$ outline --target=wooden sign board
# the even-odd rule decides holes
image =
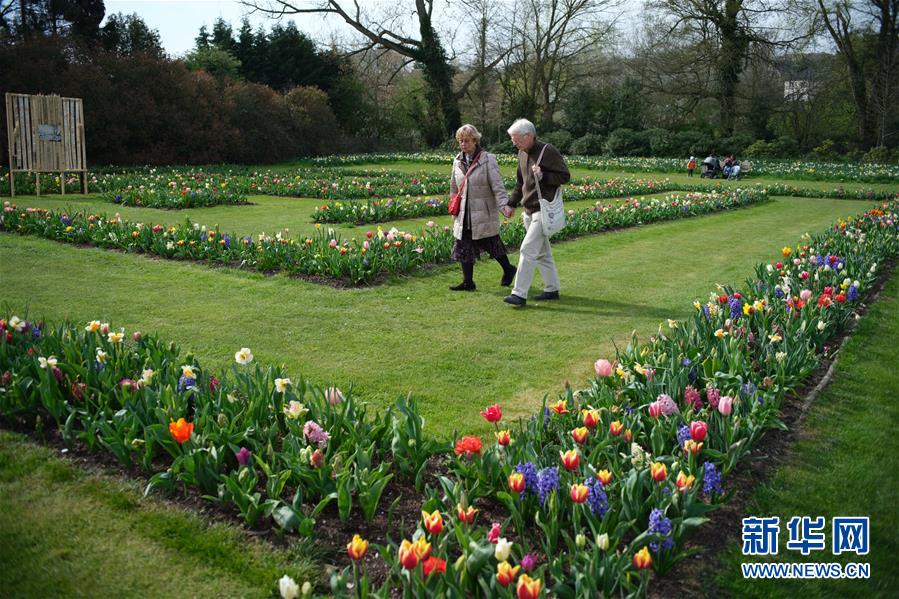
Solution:
[[[82,193],[87,193],[87,165],[85,147],[85,132],[83,110],[83,100],[79,98],[65,98],[54,95],[37,95],[6,93],[6,108],[10,173],[9,171],[11,196],[15,193],[14,172],[35,172],[37,193],[40,194],[40,173],[56,173],[60,175],[62,193],[65,194],[65,173],[79,173]]]

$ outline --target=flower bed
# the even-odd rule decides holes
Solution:
[[[337,598],[371,592],[384,597],[399,589],[415,596],[539,596],[544,589],[556,596],[644,594],[652,571],[662,575],[686,555],[684,541],[728,495],[726,480],[767,430],[781,426],[778,416],[782,403],[816,367],[829,337],[842,328],[876,278],[878,264],[899,255],[899,205],[892,201],[782,250],[775,261],[759,265],[742,290],[719,287],[685,321],[670,320],[644,344],[634,340],[612,360],[596,360],[596,378],[585,391],[568,390],[533,417],[506,427],[500,405],[487,406],[480,414],[497,429],[491,442],[463,435],[450,448],[425,437],[414,402],[399,401],[384,414],[367,414],[351,395],[290,380],[284,371],[256,366],[249,348],[238,350],[231,373],[207,373],[193,358],[151,336],[127,335],[100,322],[51,329],[13,317],[0,321],[0,415],[35,422],[38,415],[54,420],[63,438],[111,453],[125,464],[141,464],[150,475],[150,487],[192,486],[210,500],[236,506],[249,524],[268,516],[281,529],[312,536],[317,515],[332,505],[343,521],[370,520],[388,483],[402,475],[421,492],[422,517],[412,537],[376,545],[358,535],[347,541],[347,567],[332,574],[331,591]],[[366,569],[375,560],[388,563],[386,580],[370,581]],[[446,469],[429,480],[427,463],[434,455],[445,455]],[[492,523],[478,517],[487,508],[507,515]],[[287,577],[278,582],[285,597],[299,588]]]
[[[128,222],[120,218],[81,212],[70,213],[40,209],[21,209],[6,202],[0,221],[0,230],[38,236],[68,243],[87,244],[174,259],[205,261],[270,272],[322,276],[352,284],[367,283],[382,275],[406,273],[422,267],[449,262],[454,239],[448,227],[438,227],[432,223],[416,233],[380,229],[366,232],[360,239],[343,240],[331,230],[318,227],[312,237],[289,238],[279,233],[274,236],[261,235],[255,237],[225,233],[188,222],[177,227]],[[691,194],[643,202],[635,200],[569,212],[567,226],[556,235],[560,239],[568,239],[613,228],[628,227],[727,210],[768,201],[767,194],[744,190],[717,194]],[[525,229],[519,220],[501,224],[501,237],[508,246],[516,247],[523,241]]]

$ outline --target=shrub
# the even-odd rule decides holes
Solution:
[[[301,155],[316,155],[333,152],[334,132],[339,130],[337,120],[329,104],[327,94],[319,88],[310,86],[302,86],[293,89],[284,97],[290,114],[298,143],[294,153]]]
[[[772,144],[764,140],[756,140],[744,150],[743,155],[748,158],[770,158],[774,157],[774,152]]]
[[[578,155],[599,155],[603,153],[603,146],[604,140],[601,135],[589,133],[572,142],[570,148],[570,153]]]
[[[836,145],[834,141],[830,139],[825,139],[816,147],[811,151],[811,157],[818,160],[829,161],[837,159],[838,155],[836,149]]]
[[[518,151],[514,144],[509,140],[499,142],[495,143],[489,145],[488,149],[493,153],[498,155],[503,154],[508,154],[517,155]]]
[[[868,152],[864,154],[862,160],[867,163],[877,163],[882,164],[890,162],[891,155],[890,154],[890,150],[884,146],[876,146],[871,148]]]
[[[613,156],[644,155],[648,153],[648,148],[640,134],[630,129],[624,128],[620,128],[613,131],[609,136],[605,144],[605,149],[607,153]]]
[[[667,157],[676,155],[672,134],[668,130],[661,128],[654,128],[643,131],[638,135],[643,142],[644,146],[649,148],[649,154],[655,157]]]
[[[556,147],[561,153],[569,153],[573,138],[571,133],[565,130],[557,130],[548,133],[542,136],[542,139]]]
[[[728,155],[733,154],[739,156],[743,154],[746,148],[750,146],[753,142],[752,138],[748,135],[744,134],[736,134],[732,136],[720,139],[717,144],[719,151],[722,155]]]
[[[681,156],[707,154],[715,145],[712,137],[704,133],[697,131],[683,131],[672,134],[671,149],[672,155]]]

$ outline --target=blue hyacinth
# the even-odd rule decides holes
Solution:
[[[558,467],[549,467],[540,470],[538,474],[537,487],[538,495],[541,505],[545,505],[546,500],[550,493],[559,489],[559,480]]]
[[[775,290],[775,295],[778,299],[782,299],[784,297],[784,293],[780,287],[776,287]]]
[[[656,508],[651,511],[649,519],[649,528],[648,532],[666,537],[661,543],[652,541],[649,545],[652,552],[657,554],[661,550],[668,550],[674,547],[674,540],[671,535],[673,531],[672,523],[670,519],[664,516],[664,512],[660,509]]]
[[[712,493],[719,494],[723,494],[723,489],[720,475],[715,467],[714,463],[706,461],[704,464],[703,487],[703,492],[706,496]]]
[[[608,499],[601,482],[593,476],[584,481],[589,490],[587,502],[593,514],[601,518],[608,510]]]
[[[737,298],[731,298],[729,302],[730,310],[730,318],[733,320],[739,318],[742,313],[742,300]]]
[[[515,471],[524,475],[525,485],[526,492],[537,495],[538,490],[538,473],[535,464],[530,462],[526,463],[519,463]]]
[[[40,338],[42,333],[40,328],[37,325],[33,324],[32,325],[31,331],[32,337],[35,341],[36,340]]]
[[[690,430],[688,426],[684,425],[684,426],[679,427],[677,434],[678,443],[680,447],[683,447],[685,441],[690,439],[691,435]]]
[[[183,391],[187,389],[196,387],[196,379],[192,378],[182,374],[183,375],[179,378],[178,387],[178,391]]]
[[[229,235],[225,234],[222,238],[224,242],[225,247],[230,249],[231,241],[231,239]]]
[[[859,296],[859,291],[857,286],[853,284],[853,285],[849,287],[848,294],[847,293],[848,300],[853,302],[858,300]]]

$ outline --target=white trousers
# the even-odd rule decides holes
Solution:
[[[541,218],[541,212],[536,212],[530,215],[523,211],[522,216],[526,234],[520,248],[520,254],[514,286],[512,293],[526,299],[533,280],[535,267],[539,269],[544,282],[544,291],[551,292],[560,290],[560,283],[555,263],[552,254],[549,240],[544,233]]]

